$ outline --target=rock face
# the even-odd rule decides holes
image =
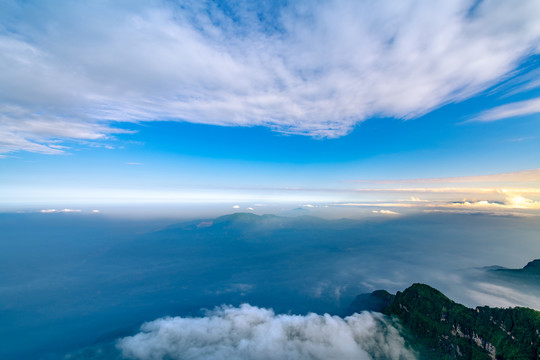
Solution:
[[[422,358],[445,359],[540,359],[540,312],[526,308],[514,308],[504,309],[485,307],[479,307],[471,309],[454,302],[435,289],[423,284],[415,284],[394,296],[385,292],[371,293],[372,297],[376,299],[390,299],[388,305],[382,309],[383,313],[398,318],[404,327],[410,334],[412,343],[418,350]]]

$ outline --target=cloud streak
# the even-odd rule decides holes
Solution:
[[[484,122],[490,122],[510,118],[521,116],[531,115],[540,113],[540,98],[535,98],[529,100],[516,102],[503,105],[486,111],[482,113],[476,117],[469,121]]]
[[[81,212],[81,210],[77,209],[72,209],[66,208],[64,209],[46,209],[40,210],[40,213],[66,213]],[[99,210],[93,210],[93,212],[99,212]]]
[[[376,214],[393,215],[399,215],[399,213],[394,211],[388,210],[373,210],[372,213]]]
[[[268,359],[369,359],[373,357],[391,359],[415,359],[414,354],[404,346],[404,341],[396,328],[386,321],[382,315],[369,313],[355,314],[344,319],[335,316],[311,314],[305,316],[285,315],[276,315],[273,311],[244,304],[238,308],[224,306],[209,312],[202,318],[163,318],[144,324],[141,328],[141,332],[133,336],[120,339],[117,344],[124,357],[143,360],[168,358],[173,359],[249,359],[257,360]]]
[[[534,0],[512,3],[484,1],[473,7],[476,2],[463,0],[437,4],[427,2],[401,1],[380,3],[345,1],[330,1],[323,3],[297,3],[270,9],[257,6],[204,3],[184,1],[179,5],[164,1],[72,2],[2,2],[0,16],[0,106],[1,152],[26,151],[56,154],[66,151],[49,144],[50,139],[90,140],[105,139],[112,134],[126,132],[114,126],[120,122],[171,120],[227,126],[266,126],[276,131],[318,137],[337,137],[349,133],[355,124],[373,116],[388,116],[406,119],[417,117],[446,103],[463,100],[496,83],[517,66],[522,58],[538,52],[540,41],[538,22],[540,7]]]
[[[467,176],[454,177],[432,178],[406,179],[389,179],[385,180],[381,179],[377,180],[352,180],[346,182],[355,183],[363,183],[384,185],[389,184],[439,184],[444,183],[448,184],[461,183],[505,183],[532,183],[536,184],[540,183],[540,169],[532,169],[530,170],[519,171],[513,172],[487,175]]]

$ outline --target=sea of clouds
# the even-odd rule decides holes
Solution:
[[[405,358],[413,356],[398,333],[399,327],[381,315],[365,313],[346,318],[310,314],[342,314],[356,295],[376,290],[401,291],[415,282],[426,283],[440,290],[453,300],[468,306],[525,306],[539,309],[540,291],[537,284],[497,276],[484,267],[494,265],[517,269],[538,257],[539,225],[536,218],[480,215],[434,214],[392,218],[387,220],[331,221],[306,217],[292,218],[256,218],[251,222],[215,222],[212,226],[197,227],[200,222],[180,224],[162,231],[150,231],[162,223],[134,225],[133,221],[97,219],[77,213],[3,215],[3,232],[10,241],[0,241],[0,262],[7,275],[0,280],[0,358],[21,360],[50,359],[89,360],[148,359],[245,358],[249,359],[282,358]],[[219,304],[231,304],[202,314],[199,309],[212,309]]]

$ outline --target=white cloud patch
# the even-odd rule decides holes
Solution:
[[[235,205],[231,208],[235,209],[239,209],[241,207],[239,205]]]
[[[66,213],[81,212],[81,210],[77,209],[71,209],[67,208],[65,209],[44,209],[39,211],[42,213]]]
[[[305,316],[283,315],[276,315],[273,311],[244,304],[240,308],[222,307],[209,312],[202,318],[163,318],[144,324],[139,334],[118,340],[117,346],[125,357],[143,360],[164,359],[246,359],[258,360],[267,359],[369,359],[373,357],[391,359],[415,359],[414,353],[405,348],[403,339],[397,330],[379,314],[367,313],[357,314],[343,319],[335,316],[310,314]]]
[[[389,210],[374,210],[371,212],[377,214],[392,215],[400,215],[398,214],[400,213]]]
[[[0,142],[0,152],[27,151],[55,154],[65,151],[48,143],[50,139],[103,140],[112,134],[127,132],[114,127],[114,123],[162,120],[174,120],[229,126],[266,126],[280,132],[322,137],[336,137],[349,133],[356,123],[373,116],[390,116],[407,119],[416,117],[449,102],[463,100],[496,83],[518,66],[524,57],[540,50],[540,4],[533,0],[515,2],[458,0],[443,3],[409,1],[365,2],[337,1],[294,3],[270,12],[266,9],[239,5],[230,6],[234,20],[213,3],[154,1],[76,2],[4,1],[0,6]]]
[[[529,115],[536,114],[540,113],[540,98],[537,98],[529,100],[516,102],[503,105],[486,111],[469,121],[488,122],[495,121],[520,116],[524,116]]]

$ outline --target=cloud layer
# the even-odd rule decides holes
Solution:
[[[54,140],[76,139],[103,140],[123,130],[114,127],[117,122],[172,120],[231,126],[267,126],[277,131],[321,137],[337,137],[348,133],[356,123],[375,115],[413,118],[449,102],[465,99],[495,83],[515,68],[524,57],[538,52],[540,41],[540,5],[535,1],[506,2],[494,1],[452,1],[441,3],[407,1],[367,2],[344,1],[310,2],[276,6],[225,3],[219,6],[211,2],[119,1],[111,2],[103,0],[90,2],[27,2],[5,1],[0,6],[0,136],[0,152],[23,150],[53,154],[64,151]]]
[[[275,315],[273,311],[244,304],[240,308],[222,307],[208,313],[202,318],[163,318],[144,324],[139,334],[119,340],[117,345],[125,357],[144,360],[168,358],[173,359],[229,359],[368,359],[375,358],[398,359],[415,359],[414,354],[405,348],[403,339],[395,328],[384,320],[382,315],[369,313],[355,314],[344,319],[335,316],[310,314],[305,316],[285,315]]]
[[[489,184],[495,183],[496,184],[538,184],[540,177],[540,169],[531,169],[531,170],[485,175],[436,178],[405,179],[381,180],[352,180],[347,182],[356,183],[361,183],[382,185],[407,184],[445,184],[468,183],[472,184],[476,183]]]

